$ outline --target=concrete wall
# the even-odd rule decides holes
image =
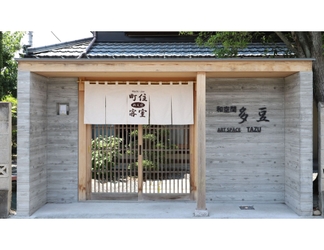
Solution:
[[[255,202],[278,203],[284,202],[300,215],[312,215],[312,74],[302,72],[284,79],[207,79],[206,106],[206,195],[207,201],[235,201],[248,205]],[[19,71],[18,78],[18,177],[17,195],[18,215],[30,215],[47,202],[73,202],[78,200],[78,88],[77,79],[65,78],[48,79],[32,73]],[[69,115],[57,115],[57,103],[69,103]],[[261,107],[266,107],[266,117],[269,121],[257,122],[260,118]],[[218,112],[217,107],[224,108],[228,106],[236,107],[236,112]],[[240,108],[246,107],[245,113],[249,115],[246,122],[239,124],[242,119]],[[238,129],[242,132],[225,132],[232,128]]]
[[[11,179],[12,172],[11,167],[11,139],[12,135],[11,130],[12,132],[11,107],[11,103],[0,102],[0,162],[0,218],[4,218],[8,217],[10,211],[11,205],[11,198],[12,194]]]
[[[318,108],[314,99],[313,102],[313,161],[315,164],[318,163],[318,130],[319,128],[318,129],[319,122],[318,124],[319,118],[318,119],[319,112]]]
[[[46,194],[47,186],[46,159],[46,147],[47,133],[46,128],[47,122],[46,112],[47,90],[47,85],[48,79],[32,73],[18,71],[18,127],[17,142],[18,143],[17,160],[17,214],[22,215],[30,215],[47,202]]]
[[[300,72],[284,79],[208,79],[206,94],[207,103],[206,112],[207,119],[206,127],[206,196],[208,201],[235,201],[250,205],[252,202],[285,203],[300,215],[312,215],[313,201],[312,193],[313,135],[313,104],[312,73]],[[255,122],[258,117],[258,107],[267,107],[267,117],[270,122]],[[245,113],[249,115],[245,123],[239,124],[239,109],[244,106],[246,108]],[[233,106],[237,107],[236,113],[232,112],[218,112],[217,107],[223,108]],[[253,132],[247,133],[247,127],[255,127],[261,126],[261,132]],[[227,130],[233,128],[241,132],[227,132]]]
[[[250,205],[256,202],[279,203],[284,203],[284,166],[284,79],[207,79],[206,102],[206,195],[207,201],[238,202],[243,205]],[[246,108],[247,120],[239,125],[242,120],[239,115],[242,107]],[[266,121],[260,121],[259,108],[266,107]],[[217,107],[223,108],[227,107],[236,107],[236,112],[218,112]],[[229,132],[232,127],[241,132]],[[257,132],[260,127],[262,132]]]
[[[318,124],[319,132],[318,136],[319,148],[319,155],[318,174],[318,180],[319,202],[319,206],[322,216],[324,216],[324,145],[324,103],[319,103],[318,106]]]
[[[69,78],[54,78],[49,80],[48,89],[47,112],[47,174],[48,178],[47,201],[56,203],[65,202],[76,202],[78,199],[78,86],[77,79]],[[57,115],[57,103],[69,103],[69,115]]]
[[[18,76],[18,131],[17,188],[17,214],[23,216],[27,216],[33,213],[47,202],[68,202],[77,201],[77,189],[78,178],[77,174],[78,166],[77,158],[78,152],[78,128],[77,124],[78,120],[77,116],[78,112],[78,88],[77,79],[61,78],[50,79],[28,72],[19,71]],[[69,115],[61,116],[57,114],[57,103],[69,103],[70,109]]]
[[[312,120],[313,122],[313,94],[312,73],[306,72],[299,72],[285,79],[285,203],[295,211],[298,215],[312,215],[313,203],[312,185],[313,161],[312,149],[313,145],[312,137],[313,133]]]

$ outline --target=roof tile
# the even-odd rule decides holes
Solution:
[[[168,42],[164,43],[150,42],[98,42],[93,44],[88,52],[85,56],[88,58],[138,58],[216,58],[211,48],[199,46],[193,42]],[[63,44],[60,46],[49,46],[43,49],[35,48],[31,48],[27,57],[48,58],[78,58],[86,49],[92,41],[88,39],[72,43]],[[257,44],[250,44],[245,48],[238,51],[237,57],[255,57],[284,56],[288,54],[287,47],[283,44],[264,45],[259,43]]]

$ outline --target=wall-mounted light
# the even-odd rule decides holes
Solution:
[[[69,115],[69,103],[57,103],[57,115]]]

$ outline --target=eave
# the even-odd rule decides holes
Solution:
[[[81,78],[124,79],[168,78],[195,79],[197,72],[206,72],[206,77],[286,77],[298,72],[303,72],[312,71],[312,65],[313,59],[285,58],[247,58],[215,59],[203,58],[191,59],[187,58],[183,59],[90,59],[37,59],[22,58],[16,59],[18,62],[18,70],[23,71],[29,71],[47,77],[76,77]]]

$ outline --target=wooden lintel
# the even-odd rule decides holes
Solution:
[[[208,73],[213,72],[281,72],[289,72],[312,71],[312,60],[277,60],[273,59],[265,60],[251,60],[232,60],[202,61],[168,61],[164,62],[160,61],[136,61],[138,62],[130,61],[93,61],[86,62],[84,61],[56,61],[19,61],[18,68],[21,71],[28,71],[38,73],[46,72],[49,74],[55,72],[59,74],[70,73],[80,73],[85,74],[110,72],[111,73],[115,73],[138,72],[147,73],[151,72],[156,73],[162,73],[179,72],[183,73],[190,72],[204,72]]]

